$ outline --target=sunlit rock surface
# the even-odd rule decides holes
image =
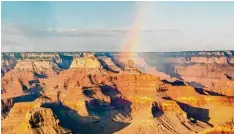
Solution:
[[[6,53],[2,54],[2,79],[1,83],[2,87],[1,91],[2,117],[2,133],[31,133],[35,134],[50,133],[102,133],[106,134],[117,133],[137,133],[148,134],[152,133],[168,134],[179,133],[183,134],[188,133],[233,133],[234,106],[233,73],[234,69],[233,62],[233,51],[221,51],[219,52],[192,52],[170,53],[142,53],[136,54],[132,53],[128,54],[99,52],[95,53],[86,52],[72,53]]]

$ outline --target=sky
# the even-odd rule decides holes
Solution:
[[[1,1],[1,16],[2,40],[1,44],[2,52],[31,52],[84,51],[116,51],[157,52],[190,51],[221,50],[234,50],[234,2],[173,2],[161,2],[157,1],[151,2],[128,2],[124,1],[113,2],[115,1],[107,2],[83,2],[79,1],[67,2],[26,2]],[[126,45],[130,46],[134,46],[135,49],[126,49],[134,47],[125,47]]]

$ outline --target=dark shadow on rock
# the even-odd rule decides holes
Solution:
[[[53,62],[58,65],[59,68],[62,69],[68,69],[70,66],[73,60],[73,56],[66,56],[62,53],[58,53],[59,57],[61,58],[61,62],[56,62],[56,59],[53,59]]]
[[[2,114],[7,116],[8,113],[15,103],[24,102],[31,102],[35,100],[42,95],[40,94],[39,90],[35,90],[27,89],[23,92],[27,92],[27,94],[11,98],[9,98],[5,100],[2,99],[1,101],[2,107],[1,106],[2,110]]]
[[[214,126],[208,122],[210,120],[209,113],[209,109],[200,108],[198,107],[194,107],[184,103],[173,100],[171,97],[163,97],[163,99],[168,100],[172,100],[176,102],[180,107],[183,111],[187,113],[187,118],[190,119],[192,118],[191,123],[196,123],[197,121],[198,120],[204,122],[212,127]]]
[[[114,117],[109,117],[105,115],[101,116],[99,114],[97,119],[97,117],[89,116],[83,116],[79,115],[76,111],[66,106],[65,106],[60,102],[56,103],[58,104],[45,104],[43,107],[51,108],[54,113],[58,118],[60,121],[60,125],[63,127],[72,131],[72,133],[92,134],[94,133],[99,134],[110,134],[116,132],[129,125],[128,123],[118,122],[117,122],[111,119]],[[108,129],[109,127],[113,128],[112,129]],[[112,127],[110,126],[116,126],[117,127]],[[107,117],[108,119],[108,120],[106,119]]]
[[[16,97],[13,98],[13,103],[24,102],[31,102],[37,99],[40,95],[39,93],[35,93],[33,94],[29,94]]]
[[[34,83],[30,89],[26,89],[25,87],[24,92],[28,94],[33,94],[31,95],[36,94],[40,94],[41,91],[43,91],[43,87],[38,83]]]
[[[111,100],[110,102],[106,102],[106,101],[95,98],[93,98],[94,93],[93,90],[88,88],[83,90],[83,94],[90,98],[85,101],[86,107],[88,112],[90,116],[82,116],[75,110],[64,105],[60,102],[52,104],[44,104],[43,107],[51,108],[54,113],[58,118],[60,121],[61,126],[72,131],[72,133],[76,133],[93,134],[93,133],[100,134],[111,134],[116,132],[120,130],[129,125],[129,123],[123,122],[120,120],[114,120],[116,119],[120,119],[116,117],[120,115],[121,115],[121,119],[122,117],[126,118],[130,117],[131,109],[131,102],[124,99],[120,97],[116,97],[116,94],[120,94],[117,88],[108,86],[103,86],[102,88],[101,86],[101,91],[104,95],[109,96],[110,96]]]
[[[184,81],[177,80],[173,82],[170,82],[166,80],[162,80],[162,82],[169,84],[171,84],[173,86],[186,86],[184,82]]]
[[[118,112],[123,114],[127,116],[130,116],[131,111],[132,111],[131,107],[132,103],[129,101],[125,99],[120,96],[121,95],[118,89],[114,86],[109,86],[105,85],[100,87],[101,89],[102,94],[103,94],[110,97],[110,102],[107,102],[103,100],[96,99],[92,97],[92,94],[95,94],[91,91],[85,91],[88,96],[91,96],[92,100],[88,101],[86,101],[86,107],[87,107],[89,112],[100,113],[105,113],[112,110],[117,110]]]
[[[120,97],[114,97],[116,98],[111,98],[111,106],[115,107],[116,109],[120,109],[125,110],[123,111],[128,113],[126,114],[130,114],[132,110],[131,107],[132,103],[131,102]]]
[[[204,89],[202,88],[194,88],[196,92],[202,95],[207,95],[204,91]]]
[[[194,107],[184,103],[176,101],[177,103],[183,111],[187,113],[187,115],[188,119],[193,118],[192,123],[196,123],[197,120],[204,122],[213,127],[213,125],[208,122],[210,120],[209,113],[209,109],[200,108],[198,107]]]
[[[202,88],[195,88],[195,91],[200,94],[205,95],[218,96],[225,96],[225,95],[218,93],[217,93],[213,91],[205,90]]]
[[[167,100],[172,100],[171,97],[166,96],[164,97],[161,98]]]
[[[110,107],[110,103],[103,100],[95,99],[95,98],[89,101],[85,101],[86,106],[89,112],[92,113],[90,112],[101,113],[112,109],[112,107]]]
[[[83,90],[83,94],[88,97],[93,98],[93,96],[95,93],[92,89],[86,88],[84,89]]]
[[[39,78],[47,78],[49,77],[45,74],[40,74],[36,72],[34,72],[34,75]]]
[[[123,114],[128,115],[126,116],[130,116],[131,110],[132,112],[131,107],[132,103],[131,102],[120,97],[113,97],[112,99],[111,97],[111,102],[107,102],[103,100],[95,99],[95,98],[91,100],[85,102],[86,104],[87,110],[88,108],[89,113],[94,113],[102,115],[104,113],[108,112],[112,110],[116,110]]]
[[[8,111],[9,113],[9,111],[12,107],[14,103],[13,104],[13,99],[12,98],[9,98],[5,99],[1,99],[1,112],[4,118],[7,114]]]
[[[190,81],[192,82],[185,82],[190,86],[191,86],[195,88],[205,88],[205,86],[201,84],[194,81]]]
[[[216,96],[225,96],[225,95],[211,91],[207,90],[205,90],[209,95]]]
[[[226,78],[230,80],[233,80],[233,78],[229,75],[225,73]]]
[[[234,66],[234,63],[232,62],[231,62],[233,57],[228,57],[227,62],[229,65]]]
[[[156,102],[154,102],[153,104],[152,102],[151,111],[151,112],[154,118],[156,118],[162,116],[164,114],[163,110],[161,110]]]
[[[94,81],[92,77],[92,75],[88,75],[88,77],[92,85],[94,85],[95,82]]]
[[[1,68],[1,79],[5,74],[6,72]]]
[[[121,98],[121,94],[120,92],[116,86],[111,86],[105,85],[100,87],[103,94],[110,97],[111,100],[110,105],[110,106],[115,108],[116,109],[124,112],[125,114],[130,115],[130,114],[132,110],[131,108],[132,102],[131,102],[127,100],[122,97]]]
[[[200,94],[203,95],[219,96],[226,96],[219,93],[217,93],[213,91],[205,90],[205,88],[204,90],[205,86],[201,84],[194,81],[190,82],[187,82],[188,85],[194,87],[195,91]]]
[[[107,96],[110,96],[111,98],[116,96],[117,95],[121,94],[120,93],[118,89],[116,88],[118,87],[105,85],[100,87],[103,94]]]
[[[38,80],[30,80],[29,83],[32,87],[33,84],[37,84],[41,82]]]
[[[117,58],[113,56],[110,57],[112,61],[113,61],[115,65],[123,70],[125,69],[125,63],[122,62]]]
[[[22,87],[23,91],[29,90],[28,89],[28,87],[24,85],[22,85]]]
[[[53,112],[60,121],[60,125],[63,127],[72,131],[72,133],[92,133],[92,131],[95,132],[95,129],[90,129],[91,126],[90,125],[87,121],[87,123],[83,123],[83,121],[88,120],[88,116],[86,120],[86,118],[81,116],[74,110],[66,106],[65,106],[60,102],[52,104],[46,104],[42,107],[51,108]]]
[[[98,59],[98,60],[105,70],[110,71],[116,73],[117,73],[119,72],[112,69],[107,65],[103,59],[99,58]]]

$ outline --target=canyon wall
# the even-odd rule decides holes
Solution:
[[[232,51],[218,52],[191,52],[169,53],[141,53],[137,55],[133,54],[109,53],[102,52],[94,53],[87,52],[71,53],[2,53],[2,79],[1,83],[2,87],[1,91],[2,115],[2,133],[86,133],[90,134],[95,133],[102,133],[106,134],[115,133],[158,133],[162,134],[173,133],[197,133],[202,132],[206,133],[215,132],[233,132],[232,122],[234,117],[233,66],[233,60]]]

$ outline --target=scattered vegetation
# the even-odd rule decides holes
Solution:
[[[15,58],[15,59],[19,60],[23,60],[23,58],[21,54],[22,53],[16,53],[14,54]]]

